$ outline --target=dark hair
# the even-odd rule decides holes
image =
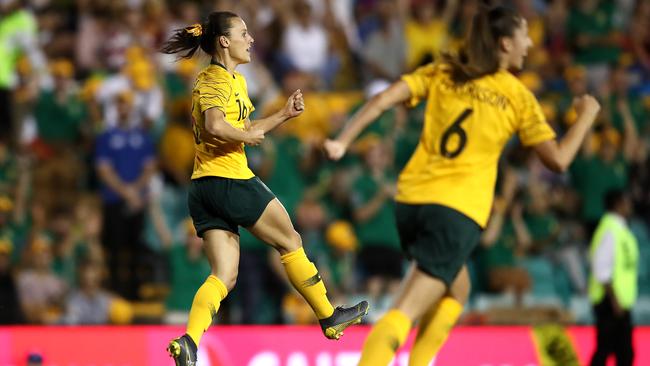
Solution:
[[[513,36],[515,29],[520,26],[522,18],[515,10],[501,6],[494,7],[489,9],[483,6],[473,18],[471,26],[463,46],[457,55],[443,54],[443,60],[451,66],[451,78],[456,83],[463,83],[497,72],[499,68],[499,38]]]
[[[614,211],[619,205],[626,197],[625,191],[618,189],[614,189],[608,191],[605,195],[604,199],[605,207],[607,211]]]
[[[175,30],[173,35],[168,41],[164,43],[161,49],[161,53],[172,54],[182,52],[187,50],[188,52],[180,56],[182,58],[191,58],[200,47],[206,54],[213,55],[216,50],[216,42],[219,36],[229,36],[232,25],[230,20],[239,16],[231,12],[213,12],[208,16],[207,21],[202,24],[197,24]]]

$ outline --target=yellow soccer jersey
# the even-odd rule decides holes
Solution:
[[[398,182],[397,201],[410,204],[440,204],[454,209],[466,215],[484,228],[490,213],[494,192],[499,158],[504,146],[513,134],[517,133],[522,143],[528,147],[556,137],[554,131],[547,123],[535,97],[516,77],[504,70],[461,85],[453,84],[447,72],[448,65],[430,64],[402,77],[411,91],[411,106],[426,98],[425,121],[419,143],[413,155],[401,173]]]
[[[246,82],[243,76],[236,72],[232,74],[223,66],[219,64],[211,64],[199,73],[193,88],[192,95],[192,119],[195,147],[195,158],[192,179],[207,176],[214,176],[238,179],[247,179],[255,176],[248,166],[243,143],[231,143],[218,141],[205,130],[205,111],[215,107],[224,113],[226,121],[234,127],[243,130],[245,121],[254,109],[248,96]]]

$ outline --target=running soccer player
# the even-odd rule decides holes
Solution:
[[[251,62],[250,52],[254,41],[242,19],[231,12],[212,12],[204,24],[196,24],[176,31],[174,35],[160,50],[168,54],[188,51],[180,57],[191,58],[199,47],[211,57],[211,64],[199,73],[192,92],[192,119],[196,153],[188,200],[191,216],[198,235],[202,237],[211,267],[211,274],[195,295],[189,315],[186,334],[169,342],[168,351],[178,366],[195,365],[197,348],[203,334],[211,324],[221,302],[235,285],[239,261],[239,225],[278,251],[290,282],[309,304],[319,320],[324,335],[331,339],[339,339],[346,327],[359,322],[368,310],[368,303],[363,301],[350,308],[333,308],[326,295],[326,289],[314,264],[306,257],[299,234],[295,231],[287,212],[271,191],[248,168],[244,145],[258,145],[268,131],[301,114],[305,108],[301,90],[295,91],[289,98],[283,109],[265,119],[250,121],[249,115],[255,109],[248,96],[246,82],[243,76],[234,70],[237,65]]]
[[[516,133],[524,145],[531,146],[547,167],[558,172],[566,171],[601,108],[592,96],[584,95],[573,103],[579,118],[560,141],[556,141],[554,131],[546,122],[540,106],[532,93],[507,70],[521,69],[528,49],[533,44],[527,33],[527,21],[508,7],[481,9],[474,19],[464,47],[457,56],[446,55],[440,63],[427,65],[404,77],[370,100],[351,119],[337,138],[325,142],[324,147],[330,159],[339,160],[360,132],[386,110],[401,102],[413,105],[426,99],[425,122],[419,144],[399,177],[395,214],[403,250],[412,263],[391,310],[376,323],[365,342],[360,362],[361,366],[387,366],[415,322],[420,321],[416,340],[410,355],[409,366],[427,366],[441,347],[459,316],[468,297],[470,284],[465,263],[488,220],[492,204],[499,158],[506,142]]]

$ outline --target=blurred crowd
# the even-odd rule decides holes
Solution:
[[[388,110],[367,130],[342,163],[327,162],[320,149],[322,141],[335,133],[362,102],[418,66],[437,60],[442,52],[456,50],[480,2],[476,0],[211,0],[181,1],[147,0],[5,0],[0,2],[0,310],[0,323],[65,324],[184,323],[194,294],[210,271],[188,214],[186,195],[195,153],[190,118],[190,93],[195,76],[210,60],[205,56],[183,61],[157,51],[173,30],[201,21],[210,11],[229,10],[241,15],[255,39],[252,62],[237,69],[246,76],[250,95],[256,107],[251,120],[277,111],[296,88],[304,92],[306,113],[269,134],[260,147],[246,148],[250,166],[283,202],[327,285],[331,299],[338,304],[360,297],[370,299],[376,317],[387,307],[407,264],[402,256],[393,217],[394,180],[418,142],[425,106]],[[593,230],[604,211],[603,196],[612,189],[626,189],[631,195],[636,213],[630,223],[640,247],[638,322],[650,323],[650,0],[516,0],[498,2],[513,6],[526,18],[534,46],[529,52],[525,69],[517,75],[538,96],[549,122],[561,136],[577,117],[570,104],[574,96],[592,92],[604,106],[597,123],[570,170],[561,176],[550,172],[515,140],[509,143],[502,159],[492,217],[470,262],[473,287],[466,323],[520,323],[549,320],[584,323],[592,322],[587,294],[587,249]],[[277,254],[242,230],[239,280],[219,311],[220,324],[314,323],[310,309],[287,285]]]

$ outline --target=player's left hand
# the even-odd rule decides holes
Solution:
[[[304,101],[302,93],[300,89],[297,89],[288,99],[283,111],[284,116],[288,119],[296,117],[303,113],[304,109]]]

